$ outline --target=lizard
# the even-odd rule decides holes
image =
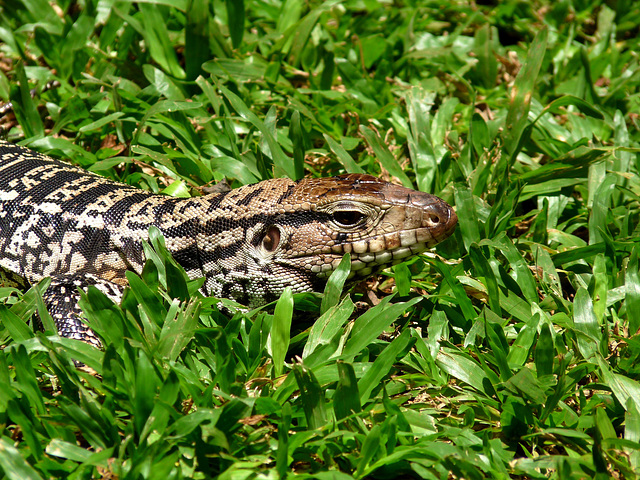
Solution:
[[[285,178],[270,179],[221,193],[185,198],[177,198],[153,193],[122,184],[12,143],[0,141],[0,268],[19,276],[31,285],[49,276],[51,282],[43,297],[60,336],[78,339],[100,347],[100,340],[81,318],[79,290],[94,284],[117,302],[127,285],[125,271],[141,272],[145,262],[143,241],[148,239],[150,226],[156,226],[163,235],[168,249],[190,278],[206,278],[201,289],[202,295],[231,299],[251,308],[276,300],[288,285],[295,292],[321,291],[346,252],[350,254],[352,284],[423,251],[452,235],[458,218],[451,206],[436,196],[393,184],[365,174],[345,174],[327,178],[306,178],[296,181]]]

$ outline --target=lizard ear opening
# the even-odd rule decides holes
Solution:
[[[262,241],[262,244],[266,251],[270,252],[274,252],[277,248],[280,242],[280,232],[277,226],[273,225],[268,228],[268,229]]]

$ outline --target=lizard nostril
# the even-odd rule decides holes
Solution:
[[[276,250],[280,242],[280,232],[277,226],[270,226],[262,242],[263,246],[268,252],[272,252]]]
[[[440,222],[440,218],[439,216],[434,214],[430,214],[429,217],[430,221],[434,224],[439,224]]]

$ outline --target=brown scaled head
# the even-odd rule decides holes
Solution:
[[[281,201],[281,211],[289,213],[282,218],[291,218],[292,213],[302,219],[295,225],[276,225],[272,227],[271,239],[278,230],[283,241],[279,261],[294,267],[310,271],[320,277],[327,277],[337,266],[344,253],[350,253],[352,262],[352,278],[363,278],[378,270],[397,263],[410,256],[419,253],[449,237],[453,232],[457,223],[457,216],[448,204],[436,196],[382,181],[370,175],[348,174],[330,178],[310,179],[301,179]]]

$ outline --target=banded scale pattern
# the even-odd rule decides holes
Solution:
[[[288,285],[296,292],[321,290],[345,252],[351,253],[353,282],[425,250],[449,236],[455,228],[457,217],[450,206],[435,196],[384,182],[372,176],[352,174],[320,179],[272,179],[223,193],[185,199],[153,194],[115,182],[16,145],[0,141],[0,267],[32,283],[51,276],[52,282],[45,299],[61,335],[100,345],[99,341],[80,319],[77,288],[95,285],[112,298],[119,299],[126,284],[125,270],[141,272],[145,260],[142,245],[152,224],[164,234],[167,247],[191,278],[205,277],[202,294],[233,299],[251,308],[276,300]]]

